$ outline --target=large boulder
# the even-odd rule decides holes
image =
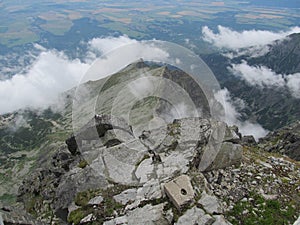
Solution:
[[[161,164],[165,166],[171,156],[173,162],[177,161],[177,169],[174,170],[174,173],[178,172],[185,173],[192,165],[202,171],[206,171],[223,168],[235,164],[239,164],[242,158],[242,148],[240,144],[240,136],[238,131],[227,126],[227,124],[218,121],[198,118],[186,118],[176,120],[168,126],[145,132],[143,134],[140,138],[143,144],[152,151],[154,155],[160,156]],[[172,167],[172,163],[168,167]]]

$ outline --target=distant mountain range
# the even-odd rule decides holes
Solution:
[[[268,130],[273,130],[282,127],[299,119],[300,117],[300,99],[293,97],[289,91],[284,87],[270,87],[266,86],[262,88],[254,85],[251,85],[239,77],[233,75],[229,69],[231,65],[240,63],[244,60],[251,66],[257,67],[262,66],[269,68],[281,76],[280,74],[284,74],[286,75],[300,72],[300,34],[293,34],[281,41],[277,41],[267,46],[262,46],[255,51],[258,52],[262,52],[262,56],[254,57],[250,53],[245,53],[231,59],[220,53],[216,53],[202,56],[203,60],[207,63],[219,81],[222,87],[226,87],[234,97],[237,97],[245,101],[246,107],[240,111],[244,120],[248,119],[252,121],[256,121]],[[268,51],[263,53],[267,47]]]

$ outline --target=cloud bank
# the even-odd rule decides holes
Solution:
[[[144,60],[161,61],[166,59],[170,56],[167,52],[156,46],[153,46],[144,41],[138,41],[130,38],[126,36],[121,36],[119,37],[95,38],[89,41],[89,49],[96,54],[99,53],[103,56],[94,63],[92,68],[86,75],[83,79],[82,82],[99,79],[115,73],[124,68],[124,66],[137,61],[142,57]],[[117,51],[113,51],[117,49]]]
[[[88,50],[82,60],[78,59],[70,59],[62,52],[55,50],[49,50],[39,45],[35,45],[35,49],[40,52],[26,70],[16,73],[9,79],[0,80],[0,114],[11,112],[23,108],[45,108],[52,104],[57,103],[59,94],[78,85],[81,82],[103,78],[118,71],[136,59],[137,55],[142,51],[150,58],[159,59],[163,57],[168,57],[168,54],[160,49],[151,47],[143,43],[125,36],[116,37],[94,38],[87,43]],[[87,72],[93,64],[97,56],[107,54],[107,57],[103,57],[98,63],[97,70],[89,74],[93,76],[86,76]],[[121,47],[136,43],[129,53],[125,48]],[[108,53],[117,48],[120,48],[120,51],[110,54]]]
[[[115,37],[96,38],[94,38],[88,42],[90,48],[93,52],[95,50],[101,52],[99,53],[104,54],[108,52],[118,48],[129,44],[138,43],[138,41],[134,39],[130,39],[128,36],[124,35],[123,36]]]
[[[227,68],[235,75],[239,77],[246,81],[249,84],[253,86],[264,87],[275,87],[288,88],[293,97],[300,98],[300,73],[291,74],[287,75],[283,74],[277,74],[270,69],[264,66],[252,66],[248,65],[246,61],[242,61],[242,64],[232,64],[232,67]]]
[[[237,107],[241,108],[245,107],[245,103],[240,99],[237,99],[233,100],[230,95],[230,92],[225,88],[224,88],[215,93],[215,97],[217,101],[223,105],[225,112],[224,117],[219,119],[221,119],[230,125],[237,125],[239,128],[240,132],[244,135],[253,135],[256,140],[260,138],[265,136],[268,132],[268,131],[264,129],[261,125],[257,123],[253,123],[249,121],[242,121],[240,120],[241,114],[237,111]]]
[[[300,33],[300,27],[294,27],[286,31],[275,32],[263,30],[253,30],[235,31],[229,28],[218,25],[218,33],[215,33],[205,25],[202,29],[202,38],[206,41],[214,45],[219,48],[223,48],[231,50],[236,50],[240,48],[248,48],[254,46],[261,46],[269,44],[276,40],[280,40],[293,33]]]
[[[52,50],[49,50],[41,53],[25,74],[15,74],[11,79],[0,81],[0,113],[5,113],[20,109],[21,108],[31,107],[38,108],[45,107],[57,100],[58,94],[76,85],[81,76],[87,71],[89,65],[83,63],[78,60],[69,60],[63,53]]]

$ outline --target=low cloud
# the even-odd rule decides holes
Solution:
[[[293,33],[300,33],[300,27],[294,27],[286,31],[275,32],[264,30],[253,30],[235,31],[227,27],[224,27],[219,25],[217,34],[215,33],[205,25],[202,29],[203,39],[219,48],[223,48],[231,50],[236,50],[240,48],[248,48],[254,46],[261,46],[269,44],[276,40],[280,40]]]
[[[150,44],[145,41],[138,41],[130,38],[126,36],[121,36],[117,38],[115,37],[95,38],[89,41],[89,48],[91,52],[100,53],[103,57],[97,60],[93,65],[92,70],[83,78],[82,82],[90,80],[96,80],[107,76],[115,73],[122,69],[129,64],[135,62],[141,58],[146,59],[144,60],[161,61],[166,59],[169,57],[169,53],[156,46]]]
[[[95,38],[88,42],[88,50],[85,57],[83,56],[83,60],[69,58],[62,52],[54,50],[48,50],[39,45],[34,45],[35,49],[39,52],[32,62],[25,71],[15,73],[8,79],[0,80],[0,114],[11,112],[23,108],[27,108],[42,109],[60,101],[59,94],[74,87],[80,83],[90,80],[95,80],[103,78],[116,72],[123,68],[127,65],[135,61],[142,52],[147,58],[159,59],[168,57],[169,55],[159,48],[147,45],[143,42],[128,38],[127,36],[116,37]],[[89,70],[97,56],[107,54],[106,57],[96,61],[97,66],[93,67],[96,71]],[[119,48],[130,44],[135,44],[132,48]],[[117,48],[121,51],[111,51]]]
[[[13,119],[13,120],[9,127],[10,131],[14,132],[18,130],[21,127],[28,127],[29,129],[30,125],[27,122],[27,117],[26,119],[23,115],[19,114]]]
[[[294,74],[286,76],[286,84],[290,91],[292,95],[296,98],[300,98],[300,73],[295,73],[297,74]]]
[[[156,88],[153,82],[150,77],[145,76],[142,73],[138,75],[140,76],[144,76],[131,82],[128,85],[130,92],[138,99],[142,99],[154,95],[154,91]]]
[[[218,102],[221,103],[224,108],[225,112],[223,118],[219,118],[224,121],[230,125],[237,125],[239,128],[240,132],[244,135],[253,135],[256,140],[260,138],[265,136],[268,132],[267,130],[263,128],[260,124],[256,123],[253,123],[249,121],[242,121],[240,120],[241,116],[237,109],[238,107],[242,109],[245,105],[244,101],[240,99],[235,99],[233,100],[230,95],[230,92],[225,88],[224,88],[215,93],[215,97]]]
[[[89,46],[90,46],[91,50],[96,50],[100,52],[102,54],[104,54],[123,46],[130,44],[138,43],[138,41],[134,39],[130,39],[128,36],[124,35],[123,36],[115,37],[96,38],[94,38],[88,42]]]
[[[288,88],[291,94],[296,98],[300,98],[300,73],[286,75],[284,74],[277,74],[270,69],[264,66],[252,66],[248,65],[246,61],[242,61],[242,64],[233,64],[228,68],[234,75],[239,77],[246,81],[249,84],[253,86],[264,87],[275,87]]]
[[[281,74],[279,75],[275,73],[270,69],[264,66],[252,66],[248,65],[246,61],[244,61],[240,64],[232,64],[232,67],[228,69],[235,75],[240,77],[245,80],[248,84],[252,85],[256,85],[261,87],[270,86],[282,87],[285,85],[285,81]]]
[[[30,67],[27,72],[20,74],[16,74],[10,79],[0,81],[0,112],[1,114],[14,111],[23,108],[31,107],[32,108],[42,108],[48,106],[56,101],[59,93],[71,88],[77,84],[82,75],[86,72],[89,67],[89,65],[83,63],[78,60],[69,60],[62,52],[58,52],[53,50],[41,53]]]

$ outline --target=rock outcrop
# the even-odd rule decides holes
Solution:
[[[277,130],[269,133],[266,137],[260,139],[259,143],[262,148],[269,152],[274,152],[286,155],[291,158],[295,160],[300,161],[300,121],[298,121],[294,123]]]
[[[239,143],[243,143],[236,127],[229,127],[224,123],[210,119],[194,118],[178,119],[167,125],[151,130],[144,130],[139,137],[134,136],[130,126],[126,122],[118,118],[104,115],[97,115],[92,121],[81,129],[66,142],[70,145],[62,147],[51,159],[51,166],[46,169],[40,169],[24,181],[19,191],[19,199],[24,202],[25,208],[31,212],[35,211],[42,221],[63,221],[73,224],[173,224],[229,224],[237,218],[232,216],[237,206],[244,207],[244,202],[254,202],[256,206],[257,197],[262,201],[275,201],[279,199],[289,202],[299,190],[297,180],[300,176],[297,165],[283,159],[271,158],[265,160],[261,157],[254,163],[241,153],[245,152],[251,156],[250,147],[253,143],[243,148]],[[287,192],[283,193],[274,192],[272,187],[279,191],[279,186],[284,184]],[[249,210],[246,206],[243,216],[249,216]],[[299,204],[293,204],[293,210],[299,210]],[[72,146],[77,146],[75,155]],[[275,179],[276,183],[271,183],[271,179]],[[280,172],[275,172],[280,167]]]

